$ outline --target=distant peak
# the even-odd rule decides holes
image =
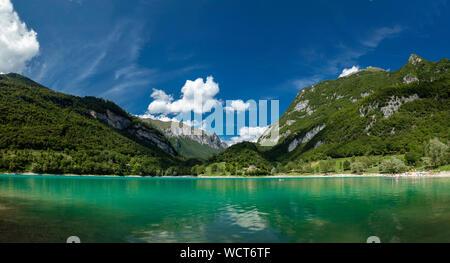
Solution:
[[[414,65],[418,65],[417,64],[422,62],[425,60],[419,56],[415,54],[411,54],[408,60],[408,63],[410,63]]]

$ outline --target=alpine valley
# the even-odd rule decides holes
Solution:
[[[170,129],[173,123],[141,118],[131,115],[112,102],[92,97],[78,97],[53,91],[25,77],[13,73],[0,75],[0,171],[16,173],[32,172],[42,174],[152,175],[262,175],[282,173],[351,172],[363,172],[372,169],[383,172],[383,160],[392,156],[403,163],[403,170],[426,166],[438,167],[448,165],[448,151],[450,108],[449,100],[450,86],[450,61],[444,58],[438,62],[430,62],[416,55],[411,55],[406,64],[396,71],[388,71],[378,68],[370,67],[347,76],[321,82],[301,90],[285,113],[259,139],[257,143],[244,142],[227,147],[216,135],[203,131],[193,133],[198,135],[184,135],[176,129]],[[274,147],[261,146],[270,139],[270,129],[279,129],[279,136]],[[431,153],[437,146],[444,154],[436,160]]]

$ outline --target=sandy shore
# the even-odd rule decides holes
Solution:
[[[198,176],[198,178],[258,178],[262,177],[267,178],[335,178],[358,177],[387,177],[392,178],[392,174],[320,174],[308,175],[278,174],[280,175],[260,176]],[[394,177],[450,177],[450,171],[443,171],[441,172],[410,172],[398,174],[394,174]]]
[[[450,177],[450,171],[442,171],[440,172],[409,172],[398,174],[380,174],[374,173],[376,174],[316,174],[312,175],[290,174],[283,174],[263,176],[202,176],[204,175],[196,176],[187,175],[185,176],[164,176],[160,178],[178,178],[182,177],[189,178],[201,178],[205,179],[212,178],[210,179],[219,178],[327,178],[366,177],[390,177],[388,178],[397,177]],[[121,176],[115,175],[86,175],[66,174],[61,175],[48,175],[51,176],[57,176],[80,177],[78,176],[87,177],[99,177],[106,178],[104,177],[121,178],[157,178],[155,177],[147,177],[136,175]],[[45,175],[33,173],[1,173],[0,175],[13,175],[36,176],[45,176]]]

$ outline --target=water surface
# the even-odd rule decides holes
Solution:
[[[281,183],[278,179],[268,178],[240,179],[154,178],[120,178],[41,176],[12,176],[0,175],[0,242],[64,242],[68,236],[79,236],[83,242],[364,242],[368,236],[376,235],[384,242],[450,242],[450,178],[413,178],[390,181],[380,178],[317,178],[285,179]]]

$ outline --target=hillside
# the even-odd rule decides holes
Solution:
[[[173,167],[170,173],[182,172],[184,162],[177,155],[176,151],[162,133],[137,118],[132,116],[112,102],[92,97],[86,97],[82,98],[52,91],[18,74],[1,74],[0,82],[0,170],[7,171],[30,171],[41,173],[122,174],[160,175],[169,167]]]
[[[157,129],[164,134],[167,139],[168,139],[179,154],[187,158],[197,158],[206,159],[215,155],[224,150],[228,146],[222,142],[218,136],[202,130],[194,128],[182,123],[178,124],[171,122],[167,122],[144,118],[142,120],[148,123],[153,127]],[[186,129],[190,129],[191,134],[186,134],[182,132]],[[178,127],[175,129],[171,129],[172,125]]]
[[[257,146],[259,154],[274,164],[278,162],[286,163],[290,161],[310,161],[322,159],[368,155],[389,155],[406,153],[411,151],[422,152],[424,143],[435,137],[447,142],[450,138],[449,128],[450,110],[449,98],[450,88],[450,62],[447,58],[437,62],[429,62],[416,55],[411,55],[407,63],[398,70],[390,72],[371,67],[345,77],[324,81],[301,90],[287,110],[273,127],[279,126],[280,134],[277,146],[271,147]],[[267,140],[270,129],[257,141],[261,145]],[[227,155],[226,151],[221,155]]]

